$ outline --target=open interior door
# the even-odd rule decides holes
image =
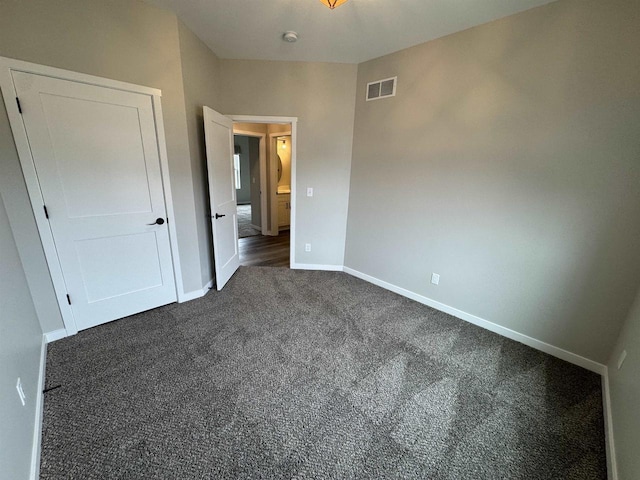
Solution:
[[[205,106],[204,111],[204,120],[209,186],[209,195],[212,218],[213,242],[216,282],[217,290],[221,290],[227,282],[239,267],[239,254],[238,241],[236,191],[234,181],[233,154],[233,122],[228,118]]]

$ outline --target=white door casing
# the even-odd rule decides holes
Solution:
[[[212,217],[213,243],[216,281],[217,290],[221,290],[238,268],[239,262],[236,192],[234,182],[233,151],[233,124],[232,120],[205,106],[203,110],[209,186],[210,205]]]
[[[76,325],[80,330],[175,301],[176,297],[175,283],[160,160],[159,140],[152,96],[145,94],[13,70],[12,77],[22,111],[22,118],[43,201],[47,208],[49,224]]]

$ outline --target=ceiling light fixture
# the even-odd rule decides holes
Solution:
[[[292,43],[296,42],[298,38],[298,34],[294,31],[288,31],[283,34],[283,40],[287,42]]]
[[[333,10],[335,7],[339,6],[347,1],[348,0],[320,0],[322,3],[328,7]]]

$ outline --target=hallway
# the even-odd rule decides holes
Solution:
[[[290,263],[290,231],[282,231],[278,236],[252,236],[239,239],[240,264],[243,266],[261,266],[284,267],[289,267]]]

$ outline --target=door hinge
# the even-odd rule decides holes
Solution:
[[[18,97],[16,97],[17,106],[20,114],[24,113],[22,111],[22,110],[20,101]]]
[[[43,207],[45,215],[46,218],[49,219],[49,216],[48,211],[46,205],[43,205]]]
[[[71,300],[69,294],[67,294],[66,297],[69,305],[71,305]]]

